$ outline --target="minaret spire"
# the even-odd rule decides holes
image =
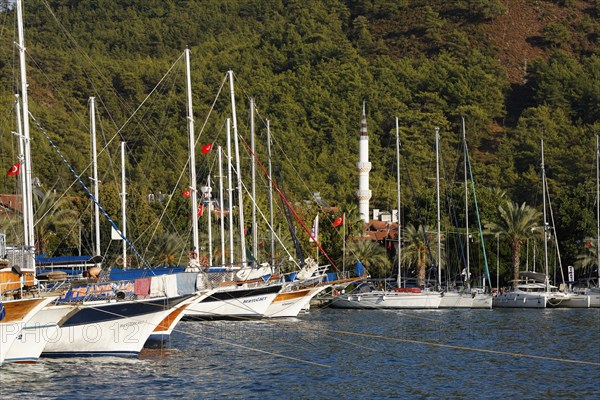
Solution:
[[[366,104],[363,100],[363,109],[361,121],[361,125],[359,143],[359,161],[356,166],[359,174],[359,188],[356,194],[359,201],[359,212],[362,220],[367,224],[369,220],[369,201],[371,197],[371,192],[369,189],[369,173],[371,169],[371,163],[369,162],[368,135],[366,115]]]

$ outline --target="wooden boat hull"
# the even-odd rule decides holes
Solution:
[[[174,329],[181,319],[183,318],[185,309],[192,303],[200,301],[210,295],[215,290],[206,290],[193,296],[174,307],[159,323],[153,330],[145,344],[145,347],[154,347],[162,345],[167,340],[168,340]]]
[[[74,305],[60,305],[48,304],[36,313],[30,320],[25,323],[21,333],[11,346],[6,357],[5,362],[20,363],[36,363],[49,340],[53,340],[56,336],[61,323],[68,315],[76,310]],[[50,302],[55,301],[56,297],[50,299]]]

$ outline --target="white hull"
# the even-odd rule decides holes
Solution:
[[[590,308],[590,295],[571,293],[559,293],[549,297],[547,306],[557,308]]]
[[[273,301],[281,288],[280,284],[252,289],[242,288],[226,288],[220,289],[205,298],[192,303],[184,310],[184,317],[195,319],[251,318],[260,318],[264,316],[269,306]]]
[[[303,310],[310,306],[310,300],[330,286],[320,286],[318,287],[301,289],[280,293],[269,306],[264,316],[269,318],[280,317],[295,317]]]
[[[159,298],[140,301],[109,301],[87,302],[76,307],[80,310],[75,313],[59,328],[55,337],[49,339],[41,356],[54,357],[95,356],[137,356],[152,332],[170,311],[173,306],[163,306],[171,301],[182,302],[174,299]]]
[[[58,332],[60,322],[71,312],[75,311],[75,306],[69,305],[47,305],[33,316],[24,326],[22,332],[12,345],[6,357],[5,362],[26,363],[36,363],[50,338],[55,338]]]
[[[47,298],[41,300],[37,305],[30,310],[18,320],[7,322],[0,322],[0,365],[4,362],[12,346],[21,334],[28,321],[32,318],[54,298]],[[7,307],[9,303],[27,301],[31,299],[26,299],[22,300],[18,300],[4,301],[4,306]],[[6,315],[5,321],[9,319],[10,315]]]
[[[485,293],[470,293],[444,292],[439,308],[467,308],[471,309],[475,308],[492,309],[492,295]]]
[[[592,293],[588,294],[588,295],[590,299],[590,308],[600,308],[600,292],[596,292],[598,293]]]
[[[339,296],[333,299],[331,306],[335,308],[370,309],[438,309],[443,298],[439,292],[426,292],[416,293],[396,292],[374,291],[368,293],[344,295]]]
[[[546,303],[547,299],[545,293],[512,292],[505,292],[507,293],[502,293],[493,298],[493,308],[546,308]]]

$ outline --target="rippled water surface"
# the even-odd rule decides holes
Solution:
[[[18,398],[97,398],[110,399],[133,398],[348,398],[437,398],[600,399],[600,309],[560,310],[465,310],[389,311],[316,309],[296,319],[252,321],[181,322],[171,339],[169,349],[145,351],[139,359],[101,358],[44,359],[35,365],[5,365],[0,368],[0,399]]]

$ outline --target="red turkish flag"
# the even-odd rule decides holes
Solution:
[[[191,191],[190,189],[186,189],[182,194],[182,196],[187,198],[191,196]]]
[[[11,166],[6,175],[7,176],[15,176],[19,174],[20,170],[20,166],[21,166],[20,162],[17,162],[17,163]]]
[[[213,144],[211,143],[209,144],[205,144],[207,145],[202,146],[201,150],[202,154],[206,154],[210,152],[212,150]]]
[[[204,209],[204,204],[203,206],[202,204],[198,206],[197,215],[198,217],[202,217]]]
[[[344,217],[343,215],[338,217],[333,221],[333,226],[337,228],[337,227],[341,226],[344,222]]]

